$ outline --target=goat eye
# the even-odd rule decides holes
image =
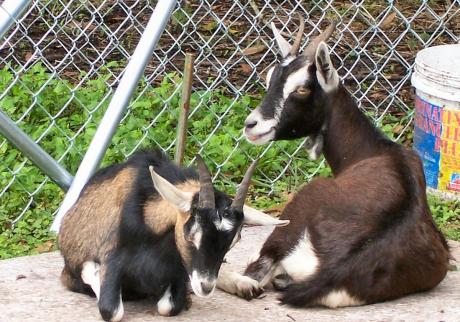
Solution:
[[[307,88],[303,86],[301,86],[296,89],[296,94],[300,95],[301,96],[306,96],[310,94],[310,90]]]

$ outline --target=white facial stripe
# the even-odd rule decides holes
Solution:
[[[285,57],[287,58],[283,60],[281,64],[283,66],[287,66],[294,60],[295,60],[296,57],[292,56],[287,56],[289,57]]]
[[[308,72],[309,64],[308,64],[303,67],[292,73],[288,76],[283,89],[283,98],[285,99],[300,86],[304,85],[308,79]]]
[[[194,225],[191,229],[191,233],[193,236],[193,242],[196,248],[199,249],[201,245],[202,235],[203,233],[201,228],[196,221]]]
[[[275,67],[273,67],[269,69],[267,73],[266,80],[267,89],[269,86],[271,77]]]
[[[278,123],[281,115],[281,113],[284,107],[285,99],[279,99],[275,107],[274,119],[275,119]]]

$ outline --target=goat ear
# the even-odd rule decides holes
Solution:
[[[274,23],[272,21],[271,26],[272,30],[275,38],[275,40],[280,50],[282,57],[284,58],[288,56],[290,54],[292,47],[288,42],[288,41],[284,39],[280,32],[276,27]]]
[[[337,72],[333,66],[330,57],[329,53],[328,48],[325,42],[320,42],[317,48],[315,58],[316,67],[317,69],[316,74],[318,81],[320,85],[326,93],[336,90],[339,84],[339,78]]]
[[[191,208],[193,197],[193,193],[189,192],[184,192],[178,189],[172,184],[168,181],[159,175],[154,171],[153,166],[150,166],[149,168],[153,182],[155,188],[162,197],[164,199],[170,203],[183,212],[188,212]]]
[[[260,226],[268,226],[272,225],[279,226],[284,226],[289,224],[291,222],[288,220],[280,220],[266,214],[260,211],[250,207],[246,205],[243,206],[244,219],[243,223],[247,225]]]

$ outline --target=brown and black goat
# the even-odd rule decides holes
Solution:
[[[77,202],[64,217],[59,234],[59,244],[65,263],[61,278],[64,285],[73,291],[92,294],[97,297],[99,310],[104,320],[121,321],[124,312],[122,299],[151,296],[157,299],[157,307],[159,314],[167,316],[178,314],[187,304],[187,285],[189,278],[194,293],[199,296],[209,296],[213,291],[224,256],[231,246],[238,241],[243,223],[255,225],[283,225],[289,222],[278,220],[243,205],[255,163],[248,169],[233,201],[229,196],[213,188],[211,177],[203,161],[198,157],[198,174],[193,168],[181,168],[172,163],[164,153],[157,151],[138,152],[126,162],[105,168],[93,176],[81,193]]]
[[[290,140],[305,137],[309,140],[310,155],[316,156],[323,152],[335,178],[316,178],[302,188],[286,206],[280,218],[291,221],[289,226],[276,228],[268,238],[257,256],[247,267],[244,276],[227,274],[227,279],[219,284],[222,289],[250,299],[259,294],[263,287],[271,285],[282,293],[280,300],[284,303],[299,306],[323,305],[329,307],[361,305],[389,300],[413,293],[433,289],[445,276],[448,268],[449,252],[446,241],[434,223],[427,201],[422,163],[415,152],[390,140],[370,123],[341,83],[325,43],[335,29],[334,23],[308,45],[303,54],[298,54],[303,30],[303,20],[293,46],[282,37],[273,24],[272,28],[283,57],[282,61],[267,73],[267,92],[261,104],[246,118],[244,133],[249,143],[260,144],[278,140]]]

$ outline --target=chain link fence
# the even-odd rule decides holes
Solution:
[[[432,1],[338,1],[326,0],[304,1],[248,1],[192,0],[179,2],[161,39],[105,159],[104,164],[122,160],[140,148],[156,145],[172,154],[179,106],[183,63],[186,51],[195,53],[195,72],[188,133],[187,157],[190,161],[195,153],[202,153],[222,186],[231,192],[252,158],[261,153],[263,162],[256,175],[253,196],[262,193],[277,198],[324,170],[324,161],[316,162],[308,161],[301,142],[275,143],[262,148],[253,147],[244,142],[241,131],[245,117],[257,103],[264,89],[264,77],[269,67],[275,63],[277,52],[269,25],[273,20],[287,38],[295,35],[298,11],[306,20],[305,44],[311,36],[324,29],[330,19],[339,20],[338,29],[329,43],[335,65],[346,86],[369,116],[381,127],[392,125],[389,131],[393,138],[407,145],[411,142],[413,104],[410,83],[410,76],[417,51],[431,45],[457,43],[460,35],[460,0]],[[115,89],[125,66],[155,6],[155,1],[139,0],[35,0],[0,42],[0,109],[6,114],[71,173],[75,172]],[[40,217],[54,214],[64,193],[0,136],[0,231],[5,232],[23,219],[30,224]]]

